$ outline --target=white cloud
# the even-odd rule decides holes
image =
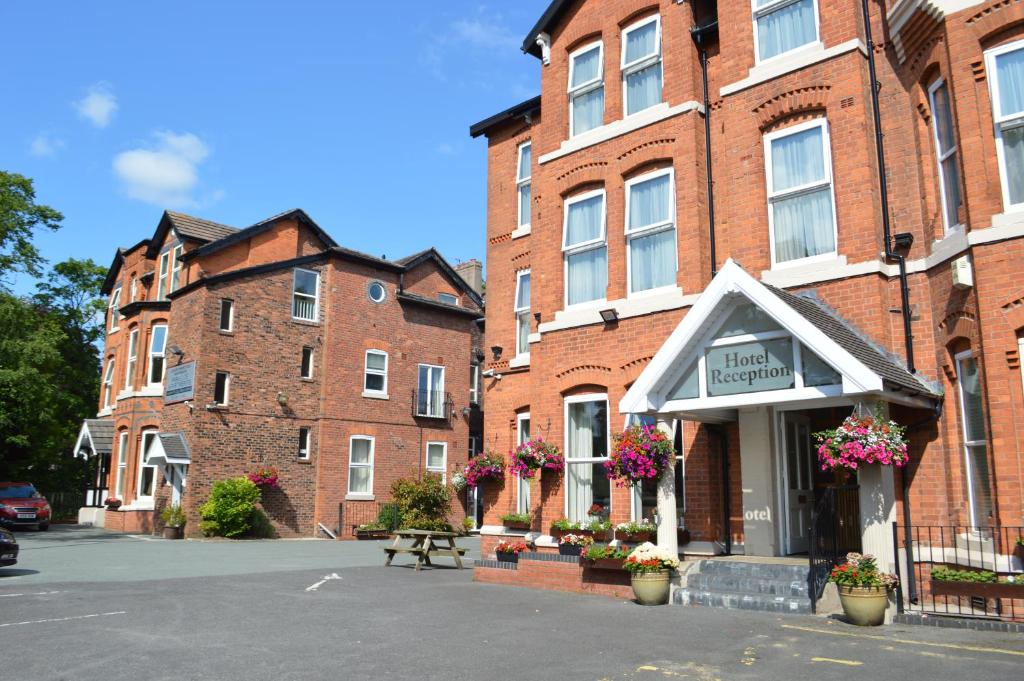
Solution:
[[[52,157],[61,149],[65,146],[64,141],[44,133],[39,133],[31,142],[29,151],[33,156],[42,157]]]
[[[122,183],[122,188],[128,196],[166,208],[192,207],[197,204],[192,194],[198,183],[198,167],[209,155],[209,148],[199,137],[191,133],[178,134],[167,131],[154,132],[154,144],[146,148],[129,149],[114,157],[113,168]]]
[[[496,22],[482,19],[462,19],[453,23],[452,27],[456,36],[462,40],[478,47],[493,48],[505,48],[516,47],[520,42],[508,27]]]
[[[84,97],[73,104],[80,116],[88,120],[98,128],[104,128],[110,123],[111,119],[118,108],[117,100],[112,91],[111,84],[104,82],[100,82],[91,86]]]

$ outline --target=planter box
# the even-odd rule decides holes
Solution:
[[[504,521],[503,526],[508,529],[515,530],[522,530],[529,531],[531,528],[531,523],[527,522],[522,522]]]
[[[620,538],[621,541],[633,544],[633,543],[640,544],[651,540],[651,532],[642,532],[644,533],[630,534],[623,534]]]
[[[947,581],[931,579],[931,589],[933,595],[941,595],[962,597],[1005,598],[1011,599],[1015,598],[1024,599],[1024,583],[1015,584],[1003,583],[988,583]]]
[[[600,559],[592,560],[589,559],[585,560],[585,564],[588,568],[598,570],[607,570],[624,571],[623,563],[623,559],[609,558],[604,558]]]
[[[184,538],[184,527],[173,527],[167,526],[163,528],[162,534],[164,539],[175,540],[179,540]]]
[[[559,554],[569,556],[578,556],[582,553],[582,546],[559,544]]]
[[[388,538],[391,534],[389,530],[358,530],[358,529],[353,532],[357,539],[377,539]]]
[[[513,552],[496,552],[496,560],[500,562],[513,563],[518,563],[518,554]]]

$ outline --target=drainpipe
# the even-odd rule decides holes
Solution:
[[[907,569],[906,582],[908,590],[908,601],[915,604],[919,601],[916,586],[916,578],[913,565],[913,538],[911,528],[911,514],[909,494],[910,481],[907,469],[905,467],[901,472],[901,485],[903,497],[903,512],[904,540],[907,559]],[[906,431],[908,435],[932,423],[936,422],[941,418],[943,410],[943,401],[940,397],[935,403],[932,413],[928,416],[906,427]]]
[[[905,257],[895,251],[891,230],[884,146],[878,94],[880,86],[878,82],[868,0],[861,0],[868,62],[876,148],[884,240],[884,256],[887,261],[894,261],[898,264],[901,300],[901,310],[905,339],[907,369],[911,373],[916,373],[914,354],[908,282]],[[902,248],[909,248],[913,241],[913,234],[906,233],[895,235],[895,243]]]
[[[698,48],[702,75],[705,141],[706,188],[708,211],[710,247],[711,277],[715,277],[717,272],[715,221],[711,142],[710,109],[706,44],[708,36],[717,35],[718,23],[716,19],[702,26],[696,20],[696,2],[693,7],[695,25],[690,29],[691,37]]]

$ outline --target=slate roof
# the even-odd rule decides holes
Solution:
[[[901,361],[871,341],[853,326],[842,318],[822,301],[806,295],[796,295],[766,284],[765,287],[888,383],[903,390],[935,396],[940,394],[936,389],[918,376],[909,372]]]
[[[86,419],[84,423],[84,428],[88,430],[89,438],[95,454],[108,454],[112,452],[112,447],[114,436],[114,424],[112,419]]]
[[[159,438],[166,457],[169,463],[189,463],[191,459],[190,449],[183,433],[158,433],[157,437]]]
[[[184,238],[205,242],[210,242],[218,240],[239,231],[237,228],[176,212],[165,211],[177,233]]]

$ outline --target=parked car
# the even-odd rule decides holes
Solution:
[[[51,516],[51,508],[47,500],[30,483],[14,482],[0,482],[0,526],[9,528],[14,527],[35,527],[43,532],[49,528]]]
[[[0,528],[0,567],[13,565],[17,563],[17,559],[19,551],[19,547],[14,535],[10,531]]]

